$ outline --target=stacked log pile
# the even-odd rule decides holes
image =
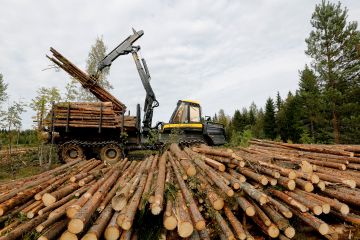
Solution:
[[[72,162],[39,175],[6,183],[0,185],[0,221],[4,225],[0,231],[0,240],[15,239],[31,233],[39,239],[160,239],[219,239],[254,239],[260,235],[271,238],[290,239],[297,234],[300,225],[306,224],[312,228],[319,239],[340,239],[338,223],[345,223],[360,227],[360,216],[357,211],[360,205],[360,172],[350,164],[360,164],[360,158],[353,154],[343,155],[353,152],[345,149],[303,145],[287,145],[266,141],[254,140],[249,148],[212,148],[202,145],[195,147],[180,147],[176,144],[172,144],[169,149],[158,155],[152,155],[141,161],[129,161],[125,159],[112,166],[107,166],[97,160]],[[160,233],[157,237],[151,238],[153,233]]]
[[[110,102],[100,102],[90,103],[92,102],[85,103],[77,102],[75,103],[60,103],[56,104],[46,119],[45,124],[51,125],[52,117],[53,115],[53,123],[55,127],[67,127],[65,126],[74,127],[93,127],[97,128],[100,126],[103,128],[119,128],[121,125],[121,120],[120,115],[116,114],[113,109],[113,104]]]

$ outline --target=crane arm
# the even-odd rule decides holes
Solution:
[[[133,49],[133,43],[143,35],[145,33],[141,30],[137,31],[133,29],[133,34],[128,37],[122,42],[113,50],[108,54],[99,62],[97,70],[98,73],[102,71],[105,67],[109,67],[116,58],[122,55],[125,55],[131,53]]]
[[[143,131],[145,134],[148,133],[151,128],[152,123],[153,111],[154,108],[159,106],[159,104],[154,93],[152,88],[150,84],[150,79],[151,79],[147,66],[145,59],[141,59],[141,62],[139,59],[138,53],[137,53],[140,48],[133,48],[132,55],[139,74],[141,79],[141,81],[146,92],[146,96],[144,104],[144,110],[143,127]]]

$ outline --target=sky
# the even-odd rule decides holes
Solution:
[[[151,83],[160,105],[154,112],[154,124],[158,121],[168,121],[179,99],[191,99],[200,101],[204,115],[212,115],[222,109],[231,116],[236,109],[247,107],[254,101],[258,107],[263,107],[268,97],[275,97],[278,90],[282,97],[297,89],[299,71],[311,60],[304,53],[306,48],[305,41],[311,30],[310,20],[316,4],[322,1],[306,0],[203,0],[191,1],[169,0],[110,0],[106,1],[82,0],[32,0],[1,0],[0,29],[0,71],[9,85],[8,92],[11,97],[7,104],[20,100],[29,103],[36,95],[36,90],[41,87],[57,87],[64,92],[66,84],[71,77],[63,71],[46,70],[51,63],[44,55],[49,54],[49,48],[53,47],[82,69],[84,69],[90,48],[98,36],[102,36],[109,52],[132,33],[131,29],[144,30],[145,34],[135,43],[141,46],[141,56],[145,58],[152,78]],[[145,93],[131,55],[119,57],[112,65],[108,79],[115,88],[110,92],[126,105],[128,109],[135,115],[137,102],[143,106]],[[345,0],[340,2],[349,9],[349,21],[360,21],[360,0]],[[35,114],[29,108],[23,115],[23,128],[29,128],[33,125],[31,117]]]

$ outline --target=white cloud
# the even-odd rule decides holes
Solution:
[[[138,42],[142,48],[142,54],[146,58],[152,77],[152,84],[160,104],[155,113],[155,120],[168,121],[178,99],[195,98],[201,101],[205,113],[212,115],[221,108],[230,114],[235,110],[247,106],[253,101],[262,107],[266,98],[275,95],[278,90],[284,97],[289,90],[297,89],[298,72],[309,59],[304,55],[305,45],[304,41],[311,29],[309,21],[315,5],[314,1],[296,0],[292,1],[280,0],[267,1],[263,0],[247,1],[224,0],[214,1],[207,0],[195,1],[166,0],[146,1],[142,0],[126,1],[88,1],[84,0],[76,1],[66,0],[62,1],[48,0],[29,1],[21,0],[4,0],[1,5],[0,28],[0,71],[10,85],[9,92],[13,100],[21,98],[27,101],[34,97],[37,89],[41,86],[55,86],[63,89],[69,78],[65,72],[41,71],[51,63],[44,57],[51,45],[80,67],[84,67],[88,52],[96,37],[102,35],[109,51],[131,33],[131,27],[144,30],[145,34]],[[145,94],[130,55],[117,59],[112,66],[109,79],[114,86],[113,94],[126,104],[131,111],[135,112],[136,103],[143,103]],[[360,2],[347,0],[342,3],[349,8],[349,20],[360,20]],[[32,111],[28,111],[24,116],[24,127],[30,127]]]

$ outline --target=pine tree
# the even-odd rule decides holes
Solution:
[[[340,143],[340,131],[342,130],[341,121],[343,117],[344,105],[348,100],[349,93],[352,93],[351,87],[359,85],[360,65],[360,61],[357,54],[357,45],[360,40],[360,34],[357,28],[357,22],[351,22],[347,23],[347,8],[342,8],[341,3],[336,4],[324,1],[317,5],[310,21],[313,28],[309,36],[306,40],[307,46],[306,54],[313,58],[312,65],[319,76],[320,81],[329,112],[328,116],[331,120],[333,131],[333,135],[335,143]]]
[[[275,108],[273,100],[269,97],[266,102],[265,108],[264,121],[264,133],[266,138],[275,139],[276,137],[276,131],[275,112]]]
[[[279,91],[277,92],[276,101],[276,111],[279,112],[282,104],[282,101]]]
[[[317,129],[323,116],[321,116],[323,102],[318,83],[315,75],[313,71],[306,65],[303,71],[299,71],[300,82],[299,80],[299,95],[301,103],[302,120],[307,132],[310,133],[311,138],[313,143],[317,142],[316,141],[317,136]]]
[[[242,118],[241,114],[239,110],[236,110],[232,119],[232,130],[233,130],[237,132],[241,132],[243,127],[242,125],[242,121],[241,117]]]

